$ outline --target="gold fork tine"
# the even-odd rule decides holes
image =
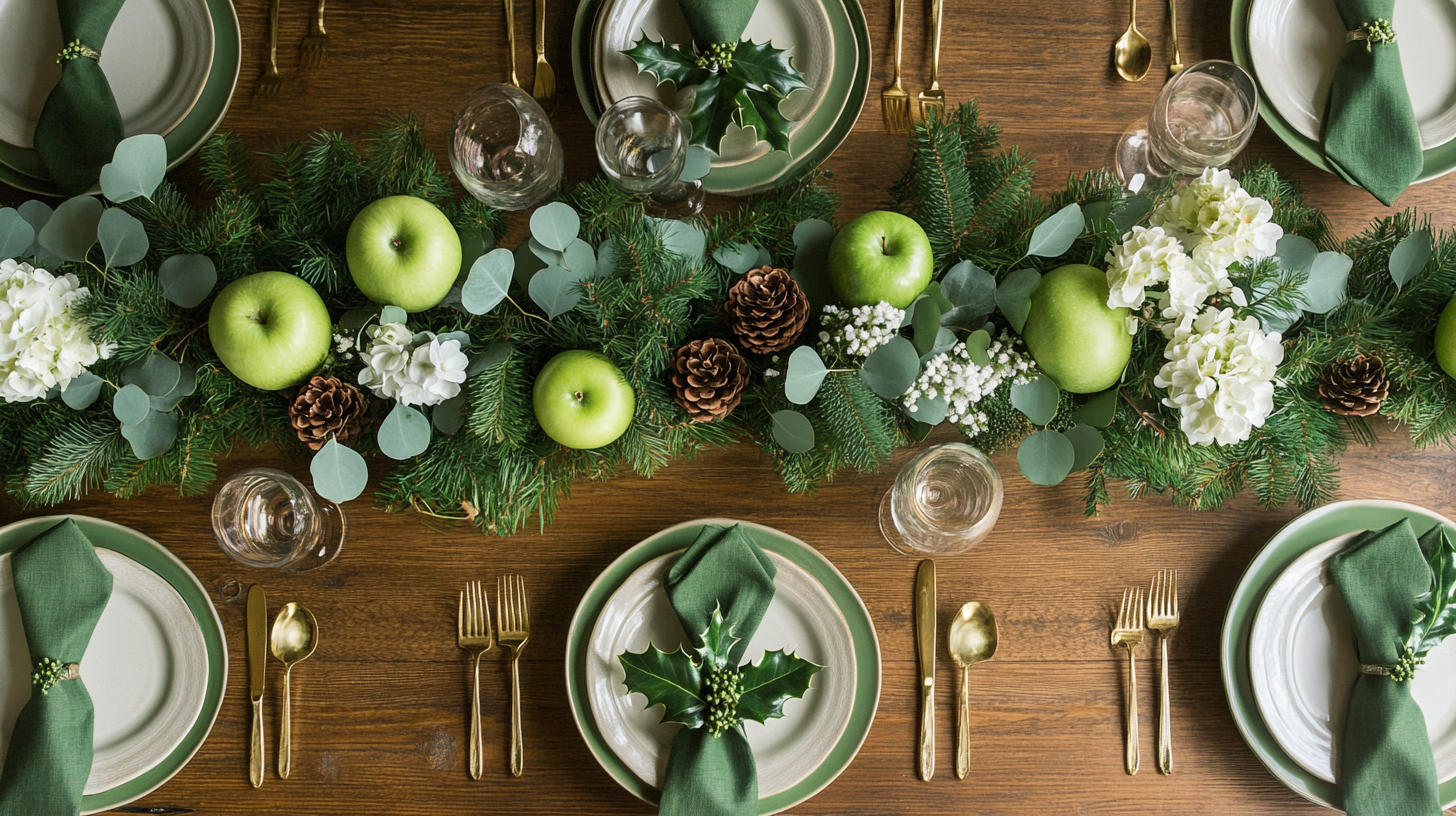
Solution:
[[[933,40],[930,81],[929,86],[918,95],[915,113],[922,120],[928,122],[933,111],[937,119],[943,117],[945,104],[945,93],[940,87],[938,81],[938,71],[943,15],[944,0],[933,0],[931,12],[932,16]]]
[[[894,71],[891,85],[882,91],[882,112],[888,128],[893,131],[908,131],[910,126],[909,95],[903,88],[901,80],[901,45],[903,37],[904,17],[904,0],[896,0],[895,13]]]

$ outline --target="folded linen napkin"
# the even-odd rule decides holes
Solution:
[[[694,39],[702,51],[716,44],[725,43],[737,43],[741,38],[756,8],[758,0],[677,0]]]
[[[61,192],[69,196],[84,194],[98,182],[102,167],[111,161],[117,144],[125,137],[121,115],[110,85],[99,64],[100,54],[112,25],[125,0],[58,0],[57,5],[65,47],[58,59],[62,66],[61,78],[46,100],[36,127],[34,145],[40,161]]]

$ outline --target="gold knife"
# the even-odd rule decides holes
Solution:
[[[249,590],[247,607],[250,696],[253,710],[251,736],[250,761],[250,780],[253,787],[262,787],[264,772],[263,700],[267,658],[268,622],[265,592],[263,586],[255,584]]]
[[[934,726],[934,689],[936,634],[936,569],[934,561],[928,559],[920,563],[917,573],[915,591],[915,617],[918,660],[920,675],[922,712],[918,761],[919,774],[922,780],[929,781],[933,778],[935,761]]]

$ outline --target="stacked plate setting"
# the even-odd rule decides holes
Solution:
[[[880,685],[880,655],[875,629],[859,596],[838,571],[811,546],[766,526],[720,519],[706,519],[683,523],[658,533],[626,551],[590,586],[572,621],[567,644],[568,693],[574,717],[586,743],[602,767],[629,792],[649,802],[657,802],[672,741],[682,726],[660,723],[661,707],[645,708],[645,697],[626,692],[618,656],[625,651],[642,652],[650,642],[666,652],[689,643],[663,586],[670,566],[707,524],[742,525],[771,558],[777,569],[775,596],[744,657],[756,663],[767,650],[787,649],[827,668],[815,676],[806,697],[786,703],[784,718],[744,725],[758,768],[760,814],[771,814],[795,806],[822,790],[848,766],[868,733],[877,708]]]
[[[1380,529],[1407,517],[1419,535],[1440,523],[1456,534],[1456,523],[1421,507],[1397,502],[1366,500],[1332,503],[1298,517],[1274,536],[1249,565],[1235,592],[1224,623],[1220,657],[1223,679],[1233,716],[1241,734],[1268,771],[1298,794],[1323,806],[1338,809],[1342,800],[1338,782],[1340,739],[1358,666],[1346,608],[1328,574],[1328,561],[1364,530]],[[1456,700],[1450,693],[1450,678],[1456,671],[1456,643],[1448,643],[1433,650],[1411,683],[1413,696],[1423,709],[1435,756],[1443,808],[1456,804]]]

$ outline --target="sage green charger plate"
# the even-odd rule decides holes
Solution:
[[[12,553],[66,518],[74,519],[94,546],[120,553],[157,574],[180,594],[196,621],[206,646],[208,669],[207,688],[201,713],[180,744],[161,763],[134,779],[104,792],[83,796],[81,814],[92,814],[114,809],[148,794],[172,778],[190,761],[210,733],[219,711],[228,671],[226,644],[219,617],[204,588],[193,573],[177,557],[156,541],[130,528],[104,520],[83,516],[48,516],[22,520],[0,528],[0,554]]]
[[[186,117],[164,137],[167,148],[169,170],[195,153],[217,129],[230,106],[241,67],[241,41],[239,21],[231,0],[206,0],[214,31],[215,44],[211,69],[200,96]],[[25,191],[46,196],[60,196],[59,192],[42,166],[35,150],[0,142],[0,181]],[[100,192],[98,187],[91,190],[90,195]]]
[[[640,542],[618,557],[589,587],[570,624],[566,655],[567,688],[572,714],[586,744],[603,768],[625,789],[645,801],[656,804],[661,796],[657,789],[634,774],[608,747],[593,717],[586,687],[585,671],[590,637],[600,612],[615,590],[639,567],[657,557],[689,547],[706,524],[741,525],[761,548],[782,556],[802,568],[824,587],[846,620],[852,637],[856,663],[855,696],[848,725],[823,763],[801,781],[783,792],[759,799],[759,816],[766,816],[791,808],[814,796],[833,781],[849,766],[869,733],[878,705],[881,681],[880,649],[874,626],[860,597],[840,572],[814,548],[797,539],[763,525],[727,519],[699,519],[670,527]]]
[[[794,136],[811,146],[804,154],[791,156],[779,150],[754,160],[731,166],[714,168],[702,181],[707,192],[725,195],[747,195],[774,187],[805,169],[823,162],[836,150],[853,129],[866,100],[871,67],[871,45],[864,13],[858,0],[824,0],[834,43],[854,43],[857,51],[856,60],[837,58],[825,99]],[[578,6],[573,29],[571,54],[573,74],[580,102],[590,121],[595,125],[600,113],[600,105],[595,96],[591,72],[591,45],[593,24],[602,0],[583,0]]]
[[[1330,808],[1339,809],[1342,796],[1338,785],[1319,779],[1302,768],[1280,748],[1260,715],[1252,687],[1248,656],[1249,639],[1257,612],[1269,587],[1294,560],[1310,549],[1343,534],[1382,527],[1409,517],[1418,536],[1441,523],[1456,535],[1456,524],[1435,512],[1409,503],[1379,500],[1352,500],[1332,503],[1298,516],[1273,536],[1246,569],[1230,601],[1222,631],[1220,661],[1223,683],[1235,723],[1246,742],[1270,773],[1303,798]],[[1456,778],[1438,787],[1443,809],[1456,805]]]
[[[1287,146],[1320,169],[1331,173],[1335,172],[1326,160],[1320,143],[1301,134],[1284,119],[1268,100],[1268,96],[1260,85],[1260,112],[1265,122]],[[1232,0],[1230,33],[1233,61],[1257,80],[1249,44],[1248,27],[1253,0]],[[1428,181],[1445,175],[1456,169],[1456,139],[1423,151],[1423,167],[1416,183]]]

